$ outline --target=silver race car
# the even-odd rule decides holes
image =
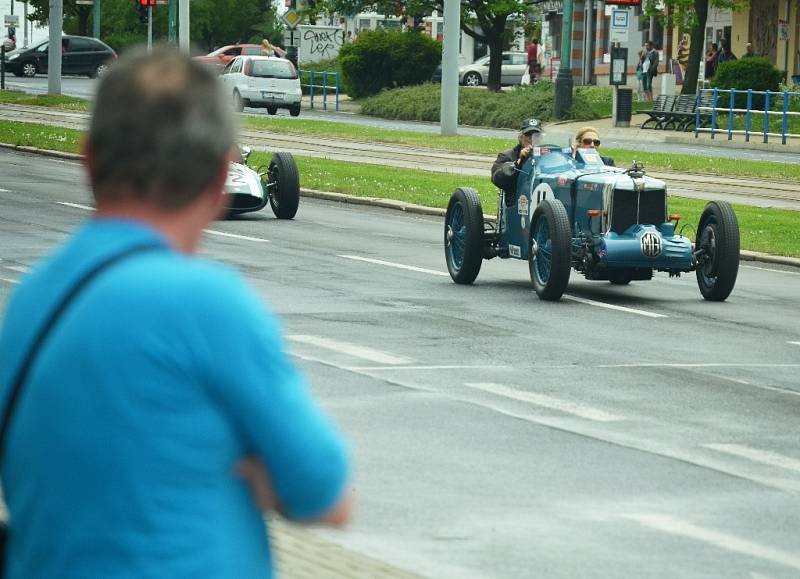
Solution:
[[[259,211],[269,203],[276,217],[280,219],[292,219],[296,214],[299,203],[299,176],[297,166],[291,153],[285,152],[274,153],[268,166],[254,169],[247,165],[251,150],[246,146],[241,148],[241,161],[231,163],[225,185],[227,216],[250,212]]]

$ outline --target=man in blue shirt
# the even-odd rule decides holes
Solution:
[[[28,276],[11,298],[0,335],[0,397],[6,406],[11,385],[36,335],[61,299],[90,270],[105,259],[143,245],[148,249],[127,256],[98,274],[72,300],[38,352],[16,403],[2,451],[0,470],[11,529],[5,564],[6,578],[246,578],[271,576],[271,560],[263,514],[272,510],[299,522],[345,523],[350,513],[347,451],[340,436],[312,400],[301,377],[284,352],[278,324],[243,280],[228,268],[194,256],[203,230],[222,210],[224,182],[233,147],[234,123],[212,73],[175,52],[161,50],[126,57],[110,70],[99,86],[85,153],[97,214]]]

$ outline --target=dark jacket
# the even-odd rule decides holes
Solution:
[[[516,172],[512,172],[507,168],[508,164],[515,164],[519,158],[520,153],[523,145],[519,144],[513,148],[499,154],[491,169],[491,179],[493,184],[507,193],[509,198],[516,196],[517,176]],[[505,171],[501,170],[506,167]]]

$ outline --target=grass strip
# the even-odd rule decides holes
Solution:
[[[495,214],[497,205],[497,193],[487,178],[464,176],[329,160],[312,157],[296,156],[303,187],[364,197],[375,197],[398,200],[432,207],[445,208],[453,190],[460,186],[474,187],[479,193],[485,213]],[[800,231],[797,211],[755,207],[736,204],[735,208],[741,231],[741,248],[782,256],[800,257]],[[0,142],[74,153],[78,152],[82,131],[9,121],[0,121]],[[695,227],[706,201],[677,197],[670,197],[670,211],[684,216],[678,228],[686,224]],[[267,165],[270,154],[254,151],[251,157],[251,166]],[[695,234],[688,225],[684,233],[693,238]]]
[[[80,98],[62,95],[35,95],[15,90],[5,90],[0,92],[0,102],[9,104],[41,106],[52,108],[60,108],[69,110],[88,111],[91,105],[89,101]]]

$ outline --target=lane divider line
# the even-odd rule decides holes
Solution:
[[[752,269],[777,273],[793,275],[800,275],[799,272],[783,270],[772,268],[767,268],[740,264],[740,268]]]
[[[505,369],[505,366],[489,365],[422,365],[418,366],[349,366],[344,369],[356,372],[364,371],[368,372],[381,371],[416,370],[414,371],[437,370],[480,369]]]
[[[18,280],[1,277],[0,276],[0,281],[3,281],[12,284],[19,284],[20,282]]]
[[[622,514],[622,518],[632,520],[646,527],[681,537],[687,538],[718,547],[725,550],[779,564],[800,571],[800,559],[797,555],[780,550],[733,535],[710,529],[666,515],[654,514]]]
[[[800,341],[788,341],[787,343],[794,345],[796,345],[800,346]]]
[[[410,364],[415,361],[405,357],[397,356],[366,347],[355,344],[333,340],[319,336],[309,335],[288,335],[287,339],[296,343],[301,343],[359,358],[378,364],[391,365],[399,365]]]
[[[751,448],[743,445],[733,444],[703,444],[704,447],[720,452],[747,459],[758,463],[765,464],[800,473],[800,460],[794,458],[770,451]]]
[[[465,386],[510,399],[535,405],[570,414],[586,419],[599,422],[614,422],[626,420],[624,418],[601,410],[578,404],[573,402],[510,387],[506,385],[494,383],[464,383]]]
[[[262,238],[230,233],[219,231],[217,230],[205,229],[204,232],[208,234],[237,239],[262,243],[270,243],[270,240]],[[67,202],[56,202],[60,205],[84,210],[93,211],[96,209],[90,206]]]
[[[605,303],[592,300],[571,295],[564,294],[562,298],[587,305],[635,314],[652,318],[667,318],[670,317],[666,315],[639,309]]]
[[[406,265],[398,263],[352,255],[342,254],[341,255],[337,255],[337,257],[391,267],[433,275],[448,277],[450,277],[449,273],[436,270],[429,269]]]

